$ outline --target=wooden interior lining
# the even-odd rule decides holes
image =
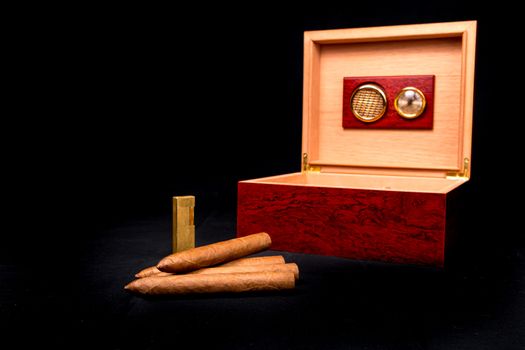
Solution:
[[[317,130],[316,139],[310,140],[309,147],[310,163],[315,164],[342,164],[366,167],[367,166],[449,170],[459,168],[459,138],[460,126],[462,50],[462,37],[449,37],[438,39],[382,42],[321,45],[319,51],[319,77],[312,77],[312,81],[319,81],[319,105],[317,114],[315,106],[310,107],[313,111],[308,128]],[[343,77],[350,76],[418,75],[431,74],[436,75],[434,130],[373,130],[343,129],[341,123]]]
[[[412,192],[441,193],[446,193],[465,182],[466,179],[431,178],[402,176],[367,175],[351,174],[330,174],[307,172],[302,173],[295,173],[244,181],[251,183],[279,184],[284,185],[313,186],[377,190]]]

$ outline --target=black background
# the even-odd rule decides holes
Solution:
[[[35,9],[12,28],[11,72],[16,76],[11,87],[16,113],[5,122],[5,202],[8,206],[0,258],[1,306],[3,328],[20,339],[67,346],[91,345],[102,348],[175,346],[189,342],[213,342],[217,348],[411,348],[523,348],[524,281],[523,230],[519,225],[521,205],[509,201],[520,197],[521,126],[522,94],[512,89],[520,85],[522,56],[518,51],[522,30],[515,10],[502,2],[495,6],[471,5],[459,2],[435,4],[412,2],[402,3],[303,4],[293,11],[266,5],[205,5],[165,8],[122,7]],[[291,295],[143,300],[120,291],[134,271],[153,263],[169,251],[169,225],[172,195],[196,194],[199,243],[207,243],[233,236],[237,180],[293,172],[300,168],[301,144],[303,30],[449,21],[478,19],[478,27],[472,179],[465,187],[468,194],[463,211],[465,226],[457,268],[446,272],[417,268],[352,262],[341,259],[288,255],[289,259],[302,263],[303,281]]]

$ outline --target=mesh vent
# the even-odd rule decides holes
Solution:
[[[384,113],[386,109],[386,99],[384,94],[380,88],[376,85],[368,84],[367,85],[363,85],[357,89],[352,97],[351,104],[352,110],[355,116],[359,119],[366,122],[371,122],[380,118]]]

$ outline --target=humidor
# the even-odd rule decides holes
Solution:
[[[352,259],[444,267],[446,247],[454,230],[452,209],[462,197],[457,195],[471,175],[471,158],[476,28],[476,21],[456,22],[304,32],[303,114],[301,172],[242,181],[238,183],[237,231],[240,236],[262,231],[268,232],[272,240],[272,249],[344,257]],[[432,76],[434,85],[431,97],[432,124],[423,129],[419,128],[401,127],[373,128],[364,124],[356,128],[346,128],[342,120],[349,117],[344,110],[350,102],[344,88],[345,78],[352,77],[374,82],[375,77],[395,77]],[[393,92],[387,92],[388,109],[392,108]]]

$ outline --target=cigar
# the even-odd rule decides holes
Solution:
[[[174,273],[187,272],[237,259],[263,250],[268,248],[271,243],[271,239],[268,234],[263,232],[208,245],[194,248],[172,254],[164,258],[157,264],[157,268],[161,271]]]
[[[283,256],[264,256],[260,257],[254,257],[242,258],[235,260],[229,262],[218,266],[220,267],[239,266],[250,266],[284,264],[285,261]],[[165,272],[160,271],[156,266],[152,266],[142,270],[135,275],[136,278],[142,278],[146,277],[155,276],[159,277],[172,275],[171,273]]]
[[[260,257],[252,257],[242,258],[225,263],[219,266],[223,267],[230,266],[262,265],[284,264],[285,260],[283,256],[262,256]]]
[[[167,295],[190,294],[215,293],[236,293],[258,291],[276,291],[280,290],[293,289],[295,285],[295,278],[293,272],[254,272],[250,273],[210,274],[199,274],[177,275],[162,277],[145,277],[134,281],[125,286],[126,290],[137,293],[147,295]]]
[[[141,278],[153,276],[161,277],[162,276],[167,276],[171,275],[171,273],[163,272],[159,270],[158,270],[156,266],[151,266],[153,267],[149,267],[142,270],[136,274],[135,275],[136,278]]]
[[[188,274],[221,274],[240,273],[263,272],[290,272],[294,274],[295,279],[299,279],[299,270],[297,264],[293,263],[289,263],[285,264],[260,265],[234,266],[221,266],[217,267],[205,268],[193,271]]]

